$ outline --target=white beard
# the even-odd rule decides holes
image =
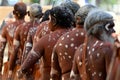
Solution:
[[[100,39],[106,42],[110,42],[110,43],[114,44],[115,39],[110,35],[105,32],[104,31],[101,35]]]

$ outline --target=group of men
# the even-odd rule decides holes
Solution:
[[[13,14],[16,21],[12,21],[9,23],[5,24],[0,35],[0,74],[1,72],[0,80],[20,80],[18,79],[25,80],[120,80],[120,53],[119,49],[120,45],[120,41],[119,34],[116,34],[114,28],[115,23],[114,22],[113,16],[106,12],[95,6],[90,4],[80,7],[80,5],[74,2],[66,2],[59,5],[55,6],[43,13],[42,8],[39,4],[35,3],[30,5],[29,11],[27,11],[27,7],[25,3],[21,2],[17,2],[14,6]],[[6,63],[3,63],[4,52],[6,44],[8,44],[8,59]],[[27,14],[31,20],[29,22],[25,21],[25,17]],[[3,74],[2,71],[2,67],[4,67]]]

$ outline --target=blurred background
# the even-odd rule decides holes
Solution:
[[[113,15],[115,19],[115,24],[116,22],[115,27],[116,31],[120,33],[120,27],[119,29],[120,25],[120,22],[119,24],[120,20],[120,0],[0,0],[0,25],[1,25],[3,20],[8,17],[9,13],[12,12],[13,8],[13,5],[17,2],[21,1],[26,3],[28,6],[28,8],[30,4],[34,3],[38,3],[42,6],[43,10],[43,13],[46,9],[50,9],[53,5],[54,3],[54,6],[58,5],[63,2],[72,1],[76,2],[81,6],[85,5],[86,4],[90,3],[97,6],[102,9],[109,11],[109,13]]]

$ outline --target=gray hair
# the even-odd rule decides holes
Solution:
[[[65,7],[66,7],[71,10],[71,11],[73,14],[74,16],[75,14],[80,7],[80,5],[78,3],[71,1],[68,2],[64,2],[59,5]]]
[[[31,17],[35,17],[39,15],[42,15],[42,9],[40,5],[41,4],[36,3],[32,3],[34,4],[30,5],[29,13]]]
[[[80,25],[83,25],[86,17],[87,17],[88,13],[93,9],[97,8],[97,7],[91,4],[86,4],[88,5],[83,6],[80,8],[79,9],[75,14],[75,20],[76,22],[78,17],[79,18],[81,19],[77,22],[76,23]]]
[[[106,12],[102,10],[97,10],[99,9],[95,10],[97,9],[93,10],[88,14],[88,15],[85,20],[84,24],[84,28],[86,31],[88,35],[91,34],[92,30],[93,32],[93,28],[97,28],[96,29],[106,25],[107,23],[113,21],[113,16]]]

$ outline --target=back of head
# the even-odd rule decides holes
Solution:
[[[41,23],[42,22],[48,20],[49,20],[49,16],[50,10],[49,9],[45,11],[42,17]]]
[[[55,6],[57,7],[53,7],[50,11],[51,21],[53,17],[55,21],[55,24],[60,26],[63,27],[71,27],[73,24],[73,15],[69,9],[65,7]]]
[[[75,2],[71,1],[67,1],[69,2],[64,2],[59,5],[65,7],[66,7],[71,10],[71,11],[73,14],[74,16],[75,14],[80,7],[80,5]]]
[[[41,4],[35,3],[33,3],[30,7],[28,14],[30,17],[31,18],[38,18],[42,17],[43,13],[42,14],[42,9],[40,5]]]
[[[13,14],[17,16],[19,18],[17,19],[21,19],[24,18],[27,12],[25,11],[27,11],[27,7],[25,3],[21,2],[19,2],[15,4],[14,7]]]
[[[84,23],[85,19],[90,11],[96,8],[97,8],[97,7],[91,4],[86,4],[88,5],[83,6],[80,8],[79,9],[75,14],[75,20],[78,25],[84,25]]]
[[[85,30],[87,31],[88,35],[91,34],[91,30],[94,30],[91,28],[96,28],[97,30],[97,26],[99,28],[104,28],[104,29],[107,27],[104,27],[108,24],[110,25],[107,25],[112,27],[113,25],[114,27],[113,16],[106,12],[102,10],[100,10],[96,9],[98,10],[94,10],[90,12],[86,18],[84,25]],[[107,30],[108,29],[106,29],[106,30]]]

